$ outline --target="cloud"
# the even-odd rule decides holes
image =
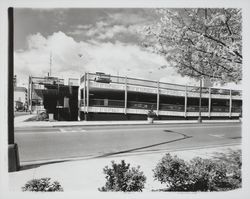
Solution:
[[[62,32],[56,32],[46,38],[39,33],[27,37],[28,49],[21,51],[15,51],[14,58],[15,65],[14,70],[19,82],[20,83],[28,83],[28,75],[42,77],[48,74],[50,67],[50,54],[52,54],[52,76],[56,76],[67,79],[69,77],[79,78],[84,72],[104,72],[113,75],[119,75],[145,79],[158,80],[174,83],[182,83],[184,84],[190,82],[187,78],[184,78],[177,74],[173,68],[167,67],[161,70],[160,66],[167,65],[166,60],[159,55],[151,53],[134,44],[127,44],[120,42],[102,42],[93,40],[77,42],[71,37]],[[117,27],[118,30],[121,27]]]
[[[120,24],[127,25],[147,23],[149,21],[153,18],[151,9],[127,9],[129,10],[124,10],[120,12],[110,13],[108,15],[108,20],[115,24]],[[150,11],[150,15],[149,13]]]
[[[132,43],[136,42],[140,40],[140,30],[145,26],[141,24],[132,24],[128,25],[118,24],[113,23],[112,20],[107,22],[105,21],[98,21],[94,24],[83,25],[79,24],[73,27],[72,28],[71,30],[67,32],[68,35],[80,37],[84,39],[90,40],[88,39],[110,42],[122,41],[128,43]]]
[[[44,48],[45,48],[47,43],[46,38],[45,38],[39,33],[38,33],[34,35],[30,35],[27,37],[27,41],[28,47],[29,49]]]
[[[80,29],[76,29],[72,31],[68,31],[67,34],[75,36],[73,35],[80,35],[85,33],[87,31]]]
[[[73,31],[68,31],[67,34],[75,36],[73,35],[82,35],[87,33],[89,29],[90,30],[92,27],[93,29],[93,25],[91,24],[87,24],[83,25],[81,24],[77,24],[79,25],[72,26]]]
[[[94,25],[90,24],[88,24],[84,25],[80,24],[76,26],[78,29],[88,29],[92,27]]]
[[[109,39],[113,38],[116,34],[129,32],[129,29],[128,29],[124,26],[119,25],[115,25],[115,26],[107,28],[108,29],[104,29],[106,30],[102,32],[104,33],[99,34],[97,38],[100,39]]]

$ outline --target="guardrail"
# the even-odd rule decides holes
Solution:
[[[31,80],[33,84],[35,83],[40,84],[38,83],[45,84],[58,84],[63,85],[64,83],[64,79],[62,79],[55,77],[42,77],[44,78],[40,77],[31,77]]]
[[[159,107],[160,110],[167,111],[176,111],[183,112],[185,108],[184,105],[180,105],[166,104],[160,104]]]
[[[229,112],[229,107],[225,106],[212,106],[211,108],[211,112]]]
[[[118,100],[102,99],[90,99],[89,102],[89,106],[97,106],[112,107],[119,107],[123,108],[124,106],[124,101],[122,100]]]
[[[96,81],[101,83],[105,83],[112,84],[112,83],[119,84],[125,84],[126,78],[127,80],[127,85],[132,85],[146,87],[154,88],[158,88],[158,82],[156,81],[146,80],[134,78],[131,78],[120,76],[103,75],[102,80],[101,80],[99,75],[97,74],[92,73],[88,73],[89,77],[89,81]],[[187,86],[183,85],[160,82],[159,83],[159,88],[162,89],[173,90],[180,91],[184,91],[198,93],[200,92],[200,87],[196,86]],[[211,88],[211,94],[222,95],[230,95],[230,89]],[[242,96],[242,91],[240,90],[232,90],[231,92],[232,96]],[[207,87],[202,87],[202,93],[207,94],[209,93],[209,88]],[[80,80],[82,84],[84,80],[84,76],[82,76]]]
[[[187,106],[187,112],[199,112],[199,106]],[[201,106],[201,112],[208,112],[209,110],[207,106]]]
[[[240,107],[232,107],[232,110],[231,111],[235,113],[241,113],[242,112],[242,108]]]
[[[128,108],[141,109],[146,109],[148,110],[152,108],[155,110],[157,109],[157,105],[156,103],[144,102],[132,101],[128,101],[127,103],[128,107],[127,105]]]
[[[90,99],[89,102],[89,106],[102,107],[125,108],[125,101],[123,100],[103,99]],[[146,102],[132,101],[128,101],[127,104],[127,108],[136,109],[141,109],[148,110],[152,108],[155,110],[157,109],[157,105],[156,103]],[[184,105],[164,104],[161,103],[159,106],[159,110],[162,111],[172,111],[183,112],[185,111],[185,107]],[[227,106],[212,106],[211,108],[211,112],[229,112],[229,107]],[[189,106],[191,105],[187,106],[187,112],[199,112],[199,106]],[[239,107],[232,107],[232,112],[239,113],[243,110]],[[201,106],[201,112],[209,112],[209,108],[206,106]],[[83,100],[80,100],[80,106],[84,106],[84,104]],[[85,105],[87,104],[86,102]]]

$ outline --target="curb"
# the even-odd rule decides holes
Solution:
[[[214,120],[216,121],[210,120],[204,121],[201,123],[196,122],[198,121],[194,121],[190,120],[189,122],[187,121],[167,122],[163,122],[147,123],[149,122],[141,123],[105,123],[93,124],[89,123],[83,124],[61,124],[52,124],[49,122],[45,124],[45,123],[40,124],[28,125],[16,125],[15,128],[30,127],[30,128],[35,127],[43,128],[49,127],[53,127],[53,128],[57,127],[61,128],[62,127],[74,127],[99,126],[124,126],[143,125],[152,125],[150,126],[157,125],[164,125],[183,124],[200,124],[200,125],[204,124],[223,123],[242,123],[238,120],[220,120],[222,121]],[[19,122],[18,124],[20,124]]]

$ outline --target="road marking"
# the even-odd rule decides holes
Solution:
[[[66,133],[81,132],[85,132],[87,131],[81,128],[59,128],[60,132],[62,133]]]
[[[222,138],[226,135],[222,134],[209,134],[209,135],[215,137]]]
[[[242,128],[239,126],[191,126],[187,127],[181,126],[161,126],[160,128],[158,127],[149,127],[151,126],[140,128],[130,128],[132,127],[126,128],[121,128],[123,127],[115,128],[107,128],[103,127],[102,129],[98,128],[97,129],[89,128],[86,127],[87,128],[83,129],[84,127],[71,127],[64,128],[66,127],[58,128],[51,128],[52,131],[48,131],[48,129],[38,129],[42,132],[36,131],[38,132],[21,132],[25,130],[22,130],[15,135],[22,134],[41,134],[48,133],[48,134],[61,132],[62,133],[68,133],[73,132],[71,133],[80,132],[101,132],[106,131],[110,132],[125,131],[129,132],[132,130],[140,131],[159,130],[159,131],[164,130],[184,130],[188,128],[189,129],[198,129],[207,128],[211,129],[216,128]],[[42,131],[43,130],[47,130],[46,131]]]
[[[90,128],[86,129],[86,131],[91,132],[98,132],[107,131],[111,132],[124,131],[128,131],[129,133],[132,130],[141,131],[158,130],[160,131],[165,130],[177,130],[196,129],[211,128],[209,129],[218,128],[241,128],[237,126],[205,126],[207,127],[202,126],[186,127],[170,127],[166,126],[164,127],[152,127],[134,128],[110,128],[104,129],[106,128],[98,129],[92,129]],[[133,132],[131,132],[131,133],[135,133]]]

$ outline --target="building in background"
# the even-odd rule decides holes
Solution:
[[[27,111],[28,105],[28,97],[27,88],[23,87],[17,86],[17,77],[15,74],[13,80],[14,96],[14,111]]]
[[[79,79],[69,79],[67,84],[64,83],[64,79],[62,79],[55,77],[48,76],[44,77],[33,77],[29,76],[29,110],[36,113],[46,112],[47,114],[51,114],[55,120],[61,120],[65,121],[78,120],[78,91]]]
[[[172,84],[146,80],[117,76],[112,76],[101,73],[86,73],[80,78],[79,97],[79,108],[80,118],[83,120],[139,120],[146,120],[148,110],[153,108],[156,114],[158,119],[197,119],[199,115],[199,111],[200,87]],[[238,118],[241,116],[242,108],[242,91],[238,90],[220,89],[209,87],[202,87],[201,114],[202,118],[209,119],[229,119]],[[206,82],[204,86],[210,85]]]
[[[27,89],[24,87],[19,87],[15,86],[14,89],[14,105],[15,111],[27,111],[28,105],[28,98]]]

